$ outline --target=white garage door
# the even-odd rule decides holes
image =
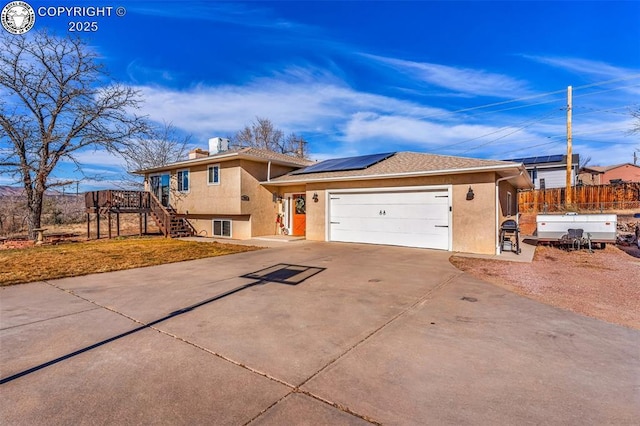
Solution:
[[[329,193],[329,241],[337,241],[382,244],[449,250],[449,242],[449,203],[448,190],[443,190],[361,192],[363,193]]]

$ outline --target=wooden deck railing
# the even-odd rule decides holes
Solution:
[[[85,204],[87,212],[106,211],[131,212],[148,212],[150,209],[150,193],[143,191],[108,190],[102,191],[93,191],[85,193]]]

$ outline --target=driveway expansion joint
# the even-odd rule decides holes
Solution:
[[[43,281],[52,287],[75,297],[82,300],[92,304],[97,307],[93,309],[101,308],[119,315],[138,324],[143,325],[148,325],[143,322],[132,317],[122,312],[121,312],[92,300],[79,295],[72,290],[65,289],[47,281]]]
[[[158,332],[173,338],[219,358],[234,365],[247,370],[252,373],[256,374],[287,387],[291,390],[288,393],[263,410],[254,417],[244,424],[247,425],[253,422],[272,408],[282,401],[288,396],[295,393],[300,393],[348,414],[352,415],[375,425],[380,425],[382,424],[364,415],[359,414],[342,405],[328,400],[296,386],[283,380],[251,367],[233,359],[173,334],[151,326],[150,328]]]
[[[39,320],[26,323],[19,324],[7,327],[0,328],[0,331],[7,330],[11,329],[35,324],[48,321],[62,318],[75,315],[92,311],[100,309],[100,307],[96,306],[94,307],[78,311],[47,318]]]
[[[436,291],[441,289],[450,283],[459,276],[464,274],[461,272],[453,275],[444,281],[433,287],[420,297],[411,305],[397,314],[380,326],[375,329],[360,340],[351,346],[310,376],[299,385],[299,388],[303,386],[328,368],[375,335],[397,320],[424,304]]]

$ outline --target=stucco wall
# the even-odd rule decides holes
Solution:
[[[495,254],[495,240],[496,236],[495,219],[495,183],[492,177],[488,182],[486,176],[476,178],[477,182],[457,183],[453,184],[453,251],[472,253]],[[473,190],[474,196],[473,200],[465,200],[470,186]]]
[[[247,239],[251,238],[251,219],[249,216],[235,215],[208,215],[190,215],[189,221],[196,230],[196,235],[204,237],[213,237],[213,219],[227,219],[232,221],[232,239]]]
[[[614,179],[621,179],[624,181],[636,182],[640,182],[640,167],[631,164],[627,164],[605,172],[602,178],[602,182],[606,184],[610,183],[610,180]]]
[[[452,213],[452,241],[453,251],[493,254],[495,250],[496,239],[495,210],[495,173],[480,173],[474,174],[395,179],[340,182],[320,183],[309,183],[306,188],[307,204],[307,240],[325,241],[327,191],[339,189],[380,188],[394,187],[444,185],[452,185],[453,208]],[[474,200],[466,201],[466,195],[470,185],[474,192]],[[281,192],[295,192],[295,187],[282,187]],[[318,193],[318,202],[313,202],[313,193]]]
[[[279,212],[280,204],[274,200],[273,193],[278,191],[262,185],[259,183],[267,180],[267,164],[247,161],[246,160],[241,163],[241,185],[242,195],[247,195],[250,201],[242,201],[242,213],[251,216],[251,236],[275,235],[277,231],[276,217]],[[271,177],[278,176],[286,173],[292,169],[281,166],[271,165]]]
[[[188,213],[189,220],[196,230],[198,235],[212,236],[212,219],[232,219],[232,238],[237,239],[248,239],[254,236],[267,235],[274,235],[277,230],[275,221],[279,204],[273,201],[272,191],[259,183],[268,179],[269,165],[265,163],[238,159],[189,167],[189,192],[177,192],[177,169],[171,171],[171,186],[170,203],[179,213]],[[208,167],[215,164],[220,166],[220,184],[208,184]],[[293,168],[271,164],[270,177],[274,178],[288,173]]]
[[[214,215],[218,214],[237,215],[241,214],[241,185],[240,160],[194,166],[189,168],[190,183],[188,192],[181,193],[176,191],[176,178],[177,170],[171,171],[172,191],[169,202],[179,213],[200,214],[207,214]],[[219,163],[220,169],[220,184],[208,184],[208,166]]]

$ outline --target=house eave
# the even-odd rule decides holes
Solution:
[[[369,175],[339,176],[310,179],[295,179],[279,181],[275,180],[261,182],[262,185],[273,186],[285,186],[301,184],[347,181],[377,180],[384,179],[390,179],[414,177],[425,177],[442,175],[465,174],[484,172],[503,172],[509,175],[508,171],[515,172],[525,171],[518,179],[518,187],[524,189],[534,188],[534,186],[527,172],[523,165],[502,165],[498,166],[488,166],[458,169],[450,169],[427,171],[406,172]]]
[[[143,175],[151,173],[155,173],[193,166],[208,164],[212,164],[237,159],[242,159],[262,163],[269,163],[281,165],[294,168],[300,168],[305,167],[293,162],[288,162],[276,159],[263,158],[238,152],[234,152],[235,153],[222,154],[180,161],[163,166],[146,169],[137,170],[133,172],[134,174]]]

